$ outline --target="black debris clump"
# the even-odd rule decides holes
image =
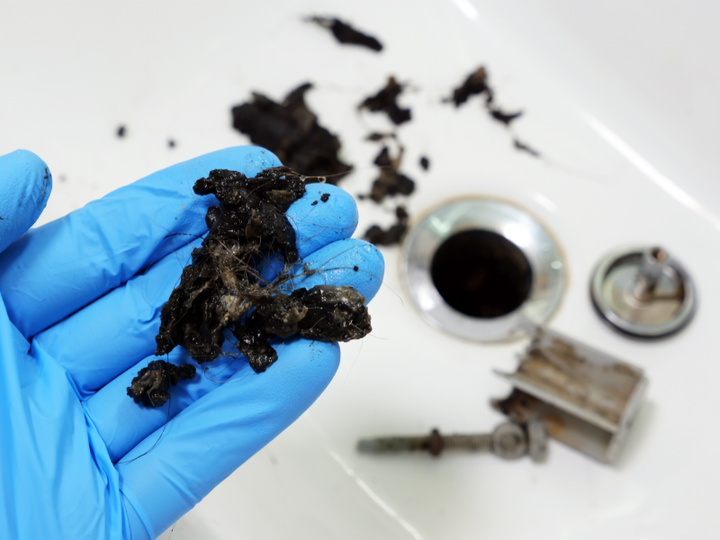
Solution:
[[[392,139],[396,138],[395,133],[384,133],[374,132],[366,136],[365,140],[372,142],[378,142],[388,138],[392,138]]]
[[[172,139],[169,139],[167,144],[169,148],[174,148],[176,146],[176,142]]]
[[[369,197],[374,201],[378,203],[382,202],[387,196],[404,195],[408,195],[412,194],[415,188],[415,182],[407,176],[399,171],[404,151],[403,147],[399,146],[398,155],[394,158],[391,157],[389,148],[385,145],[373,162],[379,167],[379,175],[373,183]]]
[[[419,163],[422,169],[426,171],[429,170],[430,165],[430,161],[429,160],[426,156],[422,156],[419,161]]]
[[[507,126],[522,115],[524,111],[520,111],[509,113],[504,111],[495,105],[495,95],[493,89],[489,86],[487,70],[482,65],[469,75],[459,87],[453,90],[452,97],[444,100],[446,102],[453,102],[457,108],[469,99],[472,95],[484,95],[484,106],[491,118]]]
[[[387,85],[376,94],[367,98],[360,104],[359,109],[366,109],[372,112],[385,112],[393,123],[399,125],[411,119],[411,110],[402,108],[397,104],[397,99],[403,90],[403,85],[399,84],[393,76],[389,77]]]
[[[316,17],[309,17],[307,20],[330,30],[333,34],[337,41],[343,44],[349,44],[363,46],[368,48],[377,52],[381,51],[383,47],[381,43],[374,37],[363,33],[357,30],[348,24],[336,18],[330,17]]]
[[[170,385],[175,386],[181,380],[188,380],[194,378],[196,374],[196,368],[189,364],[176,365],[162,360],[156,360],[149,363],[147,367],[141,369],[132,381],[131,386],[127,388],[127,393],[137,403],[142,403],[149,407],[158,407],[164,404],[170,397],[169,391]]]
[[[444,101],[451,101],[458,107],[469,99],[473,95],[478,95],[485,94],[485,102],[488,104],[492,103],[494,97],[492,90],[488,85],[488,77],[485,68],[481,66],[467,77],[460,87],[456,88],[453,92],[452,98]]]
[[[526,152],[527,153],[534,157],[540,157],[540,153],[531,147],[517,139],[514,139],[514,146],[517,150]]]
[[[443,101],[451,101],[458,107],[469,99],[473,95],[485,95],[484,104],[486,109],[491,117],[507,126],[514,120],[523,115],[522,111],[511,113],[507,113],[503,111],[494,104],[494,92],[488,83],[488,74],[486,69],[481,66],[467,77],[461,86],[453,90],[452,97]]]
[[[327,202],[329,200],[330,196],[330,194],[329,193],[325,193],[321,196],[320,200],[323,202]]]
[[[236,171],[214,170],[196,182],[193,190],[200,196],[215,195],[220,203],[208,209],[206,219],[209,231],[201,245],[192,252],[192,263],[184,268],[180,282],[162,308],[160,329],[156,339],[156,356],[166,355],[180,344],[197,363],[209,362],[224,354],[222,348],[228,331],[236,338],[238,353],[244,354],[255,373],[264,372],[278,357],[270,343],[271,339],[296,335],[317,341],[336,342],[362,338],[372,330],[364,297],[353,288],[324,285],[289,292],[287,283],[296,277],[295,268],[299,260],[294,231],[285,213],[292,203],[305,193],[306,179],[285,166],[264,170],[252,179]],[[276,261],[276,278],[270,279],[257,268],[264,261]],[[150,406],[160,406],[160,401],[153,396],[149,401]]]
[[[397,150],[394,157],[389,146],[384,145],[375,159],[373,163],[379,167],[379,175],[374,181],[369,195],[359,195],[360,199],[369,198],[380,205],[388,196],[393,197],[397,195],[411,195],[415,188],[415,182],[400,171],[405,148],[399,143],[396,133],[373,133],[365,138],[369,141],[378,142],[392,139]],[[396,222],[386,230],[379,225],[373,225],[366,231],[364,239],[376,245],[390,246],[399,243],[404,237],[408,228],[409,216],[404,206],[398,205],[395,212],[396,216]]]
[[[259,373],[264,371],[277,360],[277,354],[270,344],[270,339],[277,336],[283,338],[295,335],[317,341],[329,342],[348,341],[362,338],[371,331],[370,318],[365,303],[365,298],[352,287],[342,286],[319,285],[308,290],[303,288],[295,290],[289,295],[281,293],[266,295],[255,300],[256,310],[244,325],[236,322],[233,333],[238,340],[238,348],[247,358],[254,371]]]
[[[263,147],[276,154],[280,161],[288,167],[305,175],[322,177],[326,178],[328,183],[336,184],[344,175],[351,171],[352,167],[339,159],[338,155],[341,145],[340,139],[318,123],[318,118],[307,106],[304,99],[305,93],[313,87],[310,83],[305,83],[289,93],[282,103],[277,103],[260,93],[253,93],[252,100],[232,108],[233,124],[234,128],[250,137],[252,143]]]
[[[407,232],[408,228],[409,216],[404,206],[398,206],[396,209],[396,222],[387,229],[384,229],[378,225],[374,225],[369,228],[364,235],[364,239],[373,244],[378,245],[388,246],[397,244],[401,242]]]
[[[508,126],[511,122],[519,117],[523,114],[522,111],[520,111],[513,113],[506,113],[498,108],[494,107],[489,107],[488,109],[490,114],[492,118]]]
[[[123,138],[126,134],[126,128],[124,125],[120,125],[117,129],[116,134],[118,138]]]

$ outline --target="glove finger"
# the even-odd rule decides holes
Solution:
[[[123,364],[122,358],[111,356],[117,366],[123,365],[119,375],[86,400],[86,409],[96,427],[105,441],[112,459],[116,462],[143,439],[197,400],[220,387],[239,372],[252,373],[251,369],[243,357],[239,356],[233,341],[229,340],[224,345],[225,352],[233,357],[221,358],[210,364],[202,365],[195,380],[180,383],[171,390],[171,401],[162,407],[149,409],[136,404],[125,394],[137,372],[158,357],[149,355],[136,357],[130,364]],[[325,247],[307,258],[308,267],[320,269],[317,273],[304,277],[301,286],[310,287],[321,284],[340,285],[352,285],[369,300],[376,294],[382,281],[383,259],[376,247],[359,240],[343,240]],[[180,346],[168,355],[168,360],[178,365],[192,361]],[[82,371],[76,369],[70,373],[79,388],[83,386]],[[104,358],[117,354],[110,348],[97,358]],[[72,347],[61,358],[66,363],[71,359]],[[100,339],[97,346],[103,346]],[[139,363],[136,358],[144,358]],[[118,338],[117,345],[123,341]]]
[[[256,147],[235,147],[205,155],[170,167],[117,190],[77,211],[29,232],[0,254],[0,292],[3,296],[12,321],[25,337],[31,337],[125,282],[138,272],[207,231],[204,218],[208,207],[218,203],[214,197],[198,197],[192,190],[195,181],[217,168],[233,169],[252,176],[264,168],[280,165],[276,157],[266,150]]]
[[[296,244],[300,257],[304,258],[321,248],[335,241],[351,237],[357,225],[358,213],[355,199],[348,193],[335,185],[315,184],[307,184],[304,196],[291,205],[287,213],[288,220],[296,231]]]
[[[23,234],[35,223],[46,206],[52,187],[52,177],[46,164],[37,156],[31,152],[24,150],[18,150],[0,157],[0,253],[4,250],[13,242]]]
[[[137,275],[127,282],[74,314],[35,336],[34,340],[41,344],[44,350],[51,351],[74,379],[81,397],[85,398],[140,360],[154,353],[155,340],[160,324],[160,310],[179,280],[183,267],[189,263],[192,249],[201,243],[196,239],[189,244],[166,256],[144,273]],[[313,264],[319,259],[311,257],[320,246],[333,239],[344,238],[352,234],[357,220],[356,205],[351,196],[336,186],[323,186],[323,192],[333,193],[327,203],[311,205],[316,198],[315,185],[311,185],[303,198],[290,207],[288,214],[296,232],[298,246]],[[377,250],[362,242],[364,247],[355,254],[353,261],[345,261],[383,275],[382,258]],[[347,272],[340,274],[338,279],[346,279],[363,287],[362,282]],[[331,250],[321,256],[337,257],[338,252]]]
[[[306,184],[306,191],[303,197],[291,205],[287,213],[288,220],[296,231],[296,244],[300,257],[302,258],[335,241],[351,237],[357,225],[358,214],[356,202],[350,194],[335,185],[316,184]],[[285,263],[280,257],[272,255],[259,265],[258,272],[262,280],[267,283],[276,278],[279,273],[285,269]]]
[[[194,403],[169,422],[164,431],[158,429],[135,447],[116,467],[120,475],[123,494],[145,525],[149,537],[154,538],[195,505],[217,485],[300,416],[327,386],[337,370],[339,359],[339,347],[335,344],[294,340],[278,345],[279,360],[263,374],[238,372],[234,378]]]
[[[183,267],[189,264],[192,250],[202,241],[198,239],[168,255],[143,274],[139,275],[67,318],[36,335],[32,340],[45,350],[51,352],[56,361],[63,366],[74,382],[81,399],[85,399],[140,359],[153,355],[156,346],[155,340],[160,324],[160,310],[179,281]]]
[[[367,303],[374,297],[382,283],[384,272],[384,260],[381,253],[374,245],[362,240],[352,238],[338,241],[316,252],[310,257],[305,258],[296,268],[295,277],[287,283],[286,290],[290,291],[300,288],[309,289],[317,285],[343,285],[355,287],[365,298]]]

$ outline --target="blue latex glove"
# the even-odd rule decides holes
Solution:
[[[279,165],[277,158],[263,149],[242,146],[217,152],[165,169],[24,235],[45,206],[52,182],[46,165],[33,154],[22,150],[0,158],[0,260],[0,539],[154,539],[212,490],[218,484],[301,415],[327,386],[339,365],[338,345],[294,339],[277,346],[279,360],[264,373],[256,375],[244,360],[227,361],[172,389],[170,402],[155,410],[137,405],[125,394],[132,378],[153,359],[160,309],[175,285],[198,237],[207,231],[203,217],[216,198],[194,196],[193,182],[216,168],[234,169],[252,176],[264,168]],[[307,264],[322,271],[300,280],[299,287],[324,283],[355,286],[368,300],[379,290],[383,272],[383,258],[372,245],[349,238],[356,227],[357,213],[353,198],[335,186],[312,184],[287,213],[297,233],[299,253]],[[189,360],[178,348],[169,357],[178,364]],[[330,193],[329,202],[312,205],[323,193]]]

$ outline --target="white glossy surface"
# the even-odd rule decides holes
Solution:
[[[508,198],[538,214],[564,248],[571,280],[552,327],[644,368],[650,380],[647,397],[628,447],[615,468],[606,467],[553,443],[548,464],[508,463],[486,456],[378,458],[357,455],[353,449],[357,437],[386,433],[487,430],[501,418],[486,403],[509,390],[490,368],[512,369],[518,345],[481,346],[444,336],[424,324],[403,297],[397,274],[396,251],[388,248],[386,284],[372,306],[375,331],[371,338],[346,346],[339,374],[311,410],[177,523],[171,538],[424,539],[506,538],[571,539],[665,539],[716,537],[717,435],[714,431],[720,284],[716,276],[720,254],[720,184],[717,179],[720,104],[720,42],[715,27],[720,8],[711,2],[573,2],[569,0],[469,0],[332,2],[328,1],[215,2],[30,2],[5,4],[0,19],[0,154],[24,146],[47,160],[56,180],[45,222],[131,181],[177,161],[245,141],[230,128],[229,108],[257,89],[277,98],[308,78],[318,86],[307,98],[325,125],[342,134],[347,158],[361,168],[373,159],[377,146],[361,141],[372,126],[386,127],[384,119],[356,114],[355,105],[393,73],[414,85],[402,101],[413,108],[414,120],[399,130],[408,152],[405,170],[420,186],[408,205],[413,216],[445,198],[470,192]],[[689,269],[698,287],[699,311],[688,329],[670,340],[654,343],[632,342],[600,324],[587,296],[590,272],[602,255],[625,245],[662,244]],[[527,111],[513,127],[520,138],[547,156],[541,162],[512,149],[510,135],[472,102],[458,111],[438,102],[478,64],[487,65],[501,105]],[[387,47],[383,54],[336,46],[326,33],[298,21],[306,13],[335,13],[376,34]],[[365,190],[374,174],[368,167],[343,184],[353,193]],[[389,213],[362,203],[360,232],[375,219],[391,220]],[[430,173],[421,172],[416,159],[425,152],[432,159]],[[120,122],[128,126],[128,138],[119,141],[113,132]],[[169,136],[179,143],[173,151],[165,145]]]

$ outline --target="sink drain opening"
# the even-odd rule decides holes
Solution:
[[[459,232],[446,239],[435,252],[431,264],[431,277],[437,290],[450,307],[468,316],[479,318],[494,318],[509,314],[521,306],[529,297],[532,287],[533,278],[531,265],[522,251],[513,243],[499,234],[491,231],[478,229]]]
[[[565,267],[558,247],[543,226],[530,214],[508,202],[469,196],[463,199],[457,199],[437,206],[409,231],[402,248],[400,270],[403,283],[415,307],[429,324],[443,331],[463,338],[484,342],[500,341],[525,335],[529,321],[535,324],[544,324],[559,305],[565,282]]]

